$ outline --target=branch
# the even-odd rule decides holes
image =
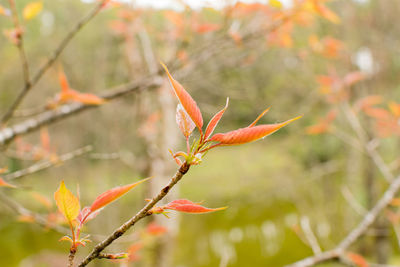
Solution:
[[[97,244],[90,254],[77,266],[81,267],[85,266],[93,260],[99,257],[100,253],[115,240],[121,236],[138,221],[149,215],[149,211],[162,199],[166,196],[174,185],[179,182],[183,176],[187,173],[190,167],[187,163],[184,163],[178,170],[165,187],[146,205],[139,212],[126,222],[117,229],[109,236],[101,242]]]
[[[56,165],[67,161],[82,155],[93,150],[91,146],[86,146],[81,148],[80,148],[71,152],[64,154],[58,157],[59,158],[55,161],[47,160],[39,162],[28,167],[29,168],[22,169],[6,175],[3,175],[3,178],[7,180],[11,180],[23,177],[40,171],[51,167]]]
[[[287,266],[288,267],[305,267],[312,266],[316,264],[335,259],[339,259],[345,256],[345,252],[354,242],[360,238],[373,223],[377,218],[384,208],[387,207],[400,189],[400,176],[398,176],[390,185],[381,198],[373,208],[364,216],[362,221],[343,239],[337,247],[331,250],[309,257]]]
[[[91,108],[100,107],[97,105],[86,105],[74,102],[74,103],[64,105],[54,110],[44,112],[32,118],[12,126],[0,130],[0,146],[5,145],[14,140],[17,135],[24,135],[33,131],[45,125],[51,124],[55,122],[66,118],[72,115]],[[147,79],[119,86],[109,90],[108,90],[99,96],[107,100],[111,100],[125,95],[132,92],[136,92],[148,87],[158,87],[162,82],[162,78],[157,76],[150,79]]]
[[[19,31],[18,38],[16,45],[19,51],[21,62],[24,81],[24,87],[26,88],[30,86],[30,82],[29,67],[24,47],[24,40],[23,35],[22,28],[19,21],[18,14],[15,4],[15,0],[9,0],[10,7],[12,11],[13,22],[15,27],[15,30]]]
[[[24,67],[24,73],[25,83],[24,87],[19,94],[8,110],[2,118],[1,121],[3,125],[13,116],[14,112],[31,88],[36,85],[41,78],[52,65],[56,60],[65,48],[78,32],[93,18],[97,15],[102,8],[106,0],[103,0],[97,5],[85,16],[80,20],[64,38],[60,43],[53,53],[39,70],[30,82],[29,77],[28,68],[24,51],[23,48],[22,35],[20,41],[21,43],[19,47],[20,52]],[[9,0],[11,4],[14,0]]]

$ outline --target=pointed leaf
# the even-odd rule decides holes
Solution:
[[[294,121],[302,117],[302,116],[297,117],[282,123],[272,124],[267,124],[250,127],[243,128],[225,133],[220,133],[216,134],[209,139],[212,141],[216,141],[220,143],[218,144],[225,145],[237,145],[251,142],[255,141],[275,132],[281,128]]]
[[[213,212],[226,209],[228,207],[213,208],[209,208],[202,206],[197,203],[192,203],[194,202],[184,199],[180,199],[171,202],[164,207],[164,209],[168,209],[187,213],[204,213]]]
[[[216,114],[214,116],[210,121],[207,126],[205,133],[205,139],[207,140],[210,135],[211,135],[222,117],[228,106],[229,102],[229,98],[227,98],[225,107],[220,111]]]
[[[176,116],[176,121],[181,131],[186,138],[188,138],[191,134],[196,126],[192,119],[190,117],[180,103],[177,105]]]
[[[145,178],[147,179],[143,179],[138,182],[130,184],[124,186],[116,187],[105,192],[98,196],[92,204],[90,208],[92,213],[93,212],[109,204],[110,203],[123,195],[133,188],[142,183],[150,179],[151,178]]]
[[[196,103],[186,90],[185,90],[181,84],[172,77],[167,68],[163,63],[161,63],[167,74],[172,87],[176,95],[183,107],[189,115],[198,128],[200,132],[202,132],[203,120],[201,112]]]
[[[11,184],[10,184],[0,177],[0,187],[3,187],[16,188],[16,186]]]
[[[255,126],[255,125],[259,120],[260,119],[269,111],[270,107],[269,107],[263,111],[256,119],[255,121],[254,121],[248,126],[249,128]]]
[[[23,10],[23,16],[25,20],[29,20],[37,16],[41,11],[43,7],[43,3],[40,1],[35,1],[37,2],[32,2],[26,5]]]
[[[369,265],[365,258],[362,256],[358,254],[352,252],[348,252],[347,255],[347,256],[352,262],[353,263],[358,267],[368,267]]]
[[[65,185],[64,181],[61,181],[61,183],[58,189],[55,193],[54,196],[57,206],[59,210],[69,222],[71,224],[74,219],[79,215],[80,209],[79,199],[68,190]]]

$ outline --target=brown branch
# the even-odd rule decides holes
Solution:
[[[339,259],[345,256],[345,251],[356,241],[360,238],[375,221],[384,208],[387,207],[400,189],[400,176],[398,176],[390,185],[381,198],[373,208],[364,216],[362,221],[343,239],[337,247],[333,249],[304,259],[292,264],[286,266],[289,267],[305,267],[312,266],[316,264],[331,260]]]
[[[66,118],[82,111],[97,107],[97,105],[86,105],[74,102],[74,103],[64,105],[54,110],[44,112],[32,118],[4,129],[0,130],[0,146],[5,145],[14,140],[17,135],[24,135],[38,129],[42,126],[50,124]],[[152,78],[119,86],[109,90],[108,90],[99,96],[107,100],[111,100],[125,95],[132,92],[136,92],[150,87],[156,87],[161,85],[162,81],[160,77],[157,76]]]
[[[117,229],[109,236],[104,240],[95,246],[91,253],[77,266],[82,267],[88,264],[99,256],[101,252],[115,240],[121,236],[128,230],[137,222],[145,217],[149,215],[149,211],[162,199],[166,196],[175,184],[179,182],[183,176],[187,173],[190,167],[187,163],[184,163],[178,170],[168,183],[158,194],[135,215]]]
[[[99,3],[85,16],[71,29],[57,47],[51,56],[47,60],[44,64],[34,76],[30,82],[29,78],[28,69],[27,67],[26,58],[24,55],[22,43],[22,35],[20,40],[21,44],[20,54],[22,50],[21,57],[26,64],[26,68],[24,65],[25,80],[25,84],[23,88],[15,100],[2,118],[1,121],[3,125],[7,123],[9,119],[11,119],[16,109],[33,86],[35,86],[41,78],[57,59],[62,52],[69,43],[80,30],[92,19],[97,15],[102,8],[106,0],[103,0]],[[11,4],[14,0],[9,0]]]
[[[68,259],[68,267],[73,267],[73,263],[75,256],[77,250],[75,249],[73,249],[71,248]]]
[[[73,159],[86,153],[92,151],[92,147],[90,146],[86,146],[84,147],[83,147],[68,153],[66,153],[58,157],[56,161],[47,160],[39,162],[28,167],[3,176],[4,180],[11,180],[23,177],[40,171],[54,166],[67,161]]]

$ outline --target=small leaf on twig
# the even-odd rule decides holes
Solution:
[[[184,199],[179,199],[171,202],[164,207],[162,208],[188,213],[204,213],[213,212],[226,209],[228,207],[213,208],[209,208],[202,206],[198,203],[194,203],[191,201]]]
[[[196,103],[186,90],[185,90],[181,84],[172,77],[167,68],[162,62],[161,64],[165,70],[168,76],[168,78],[175,93],[181,104],[198,128],[200,132],[202,132],[203,120],[201,112]]]
[[[123,195],[133,188],[142,183],[150,179],[151,178],[145,178],[147,179],[143,179],[138,182],[130,184],[124,186],[116,187],[105,192],[98,196],[92,204],[90,208],[91,212],[93,212],[107,205]]]
[[[68,221],[71,225],[74,219],[79,215],[80,209],[79,199],[68,190],[65,185],[64,181],[61,181],[61,183],[58,189],[55,193],[54,196],[57,206],[59,210],[64,216]]]

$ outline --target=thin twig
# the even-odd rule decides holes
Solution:
[[[1,203],[7,206],[8,207],[14,212],[22,216],[26,216],[34,219],[35,222],[41,226],[47,228],[49,228],[63,234],[69,234],[70,230],[67,228],[54,224],[49,223],[47,219],[41,215],[34,212],[26,208],[14,200],[8,197],[0,191],[0,197]]]
[[[57,59],[62,52],[69,43],[80,30],[92,19],[96,16],[103,7],[106,0],[103,0],[99,3],[85,16],[71,29],[57,47],[51,56],[47,60],[44,64],[34,76],[30,82],[29,77],[28,71],[25,79],[26,82],[24,87],[19,94],[15,100],[2,118],[1,121],[4,126],[8,121],[13,116],[14,112],[19,105],[32,87],[36,85],[41,78]],[[22,36],[21,38],[21,46],[22,44]],[[24,51],[21,48],[20,51]],[[13,0],[8,1],[13,2]],[[28,69],[26,67],[26,72]],[[25,60],[26,63],[26,57]]]
[[[381,198],[373,208],[364,216],[362,221],[343,239],[337,247],[333,249],[304,259],[286,266],[289,267],[305,267],[312,266],[316,264],[331,260],[339,259],[345,256],[345,251],[357,240],[362,236],[375,221],[384,208],[387,207],[400,189],[400,176],[398,176],[390,185]]]
[[[56,161],[48,160],[42,161],[32,165],[28,167],[3,176],[4,180],[11,180],[23,177],[40,171],[54,166],[70,160],[89,152],[92,151],[92,146],[87,146],[80,148],[71,152],[64,154],[58,157]]]
[[[312,249],[314,254],[318,254],[322,252],[321,248],[318,243],[317,239],[312,230],[310,225],[310,221],[308,217],[307,216],[303,216],[302,218],[301,216],[300,224],[303,231],[308,242],[308,243]]]
[[[19,51],[21,62],[24,81],[24,88],[26,88],[30,86],[30,81],[29,66],[26,55],[24,45],[24,39],[23,35],[22,28],[19,21],[18,14],[15,4],[15,0],[9,0],[10,8],[12,12],[13,21],[15,29],[15,30],[19,32],[18,37],[18,39],[16,45]]]
[[[85,266],[98,257],[103,250],[107,247],[115,240],[125,233],[128,230],[137,222],[145,217],[149,215],[149,211],[162,199],[165,197],[175,184],[179,182],[183,176],[187,173],[190,167],[187,163],[184,163],[178,170],[165,187],[146,205],[139,212],[126,222],[117,229],[108,237],[104,240],[95,246],[91,253],[77,266],[81,267]]]

